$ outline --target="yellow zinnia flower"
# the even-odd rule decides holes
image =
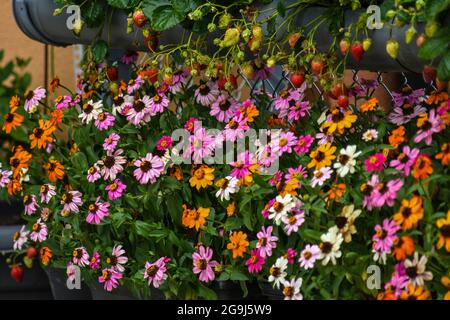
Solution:
[[[315,169],[319,169],[326,166],[330,166],[332,162],[336,157],[334,154],[336,150],[336,147],[331,145],[332,144],[328,142],[327,144],[321,145],[315,150],[310,153],[311,160],[309,164],[308,163],[308,168],[316,167],[315,168]]]
[[[393,218],[399,226],[402,226],[403,230],[408,230],[416,227],[419,221],[423,218],[424,214],[424,210],[422,206],[422,198],[419,196],[415,196],[410,200],[405,200],[407,199],[402,200],[402,205],[398,212],[394,214]]]
[[[437,246],[436,244],[437,249],[439,249],[443,247],[445,247],[446,251],[450,253],[450,209],[447,213],[447,217],[437,220],[436,224],[439,230],[439,236]]]
[[[197,190],[199,190],[213,184],[214,178],[214,169],[209,167],[205,165],[201,165],[200,167],[196,168],[193,169],[193,173],[192,176],[189,181],[191,186],[192,187],[196,187]]]
[[[329,134],[333,134],[336,130],[339,134],[343,134],[345,128],[351,128],[353,123],[357,120],[357,116],[352,113],[354,112],[350,111],[343,112],[337,108],[336,108],[331,111],[331,120],[324,123],[323,128],[327,128],[327,133]]]

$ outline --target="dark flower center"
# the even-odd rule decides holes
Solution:
[[[38,139],[40,139],[42,136],[44,132],[44,130],[40,128],[34,128],[33,131],[34,136]]]
[[[226,111],[230,109],[231,104],[227,99],[223,100],[219,103],[219,107],[222,111]]]
[[[414,279],[418,275],[417,271],[417,267],[416,266],[412,266],[407,268],[406,267],[405,271],[409,278]]]
[[[152,165],[151,162],[147,161],[143,161],[140,166],[140,168],[143,172],[147,172],[152,169]]]
[[[146,270],[147,274],[151,277],[154,277],[157,273],[159,269],[156,265],[153,265],[146,269],[148,270]]]
[[[439,231],[444,238],[450,238],[450,224],[446,224],[442,226],[439,230]]]
[[[199,86],[199,93],[204,96],[208,95],[210,91],[210,89],[207,85],[203,84]]]
[[[320,244],[320,248],[322,252],[326,254],[331,252],[332,248],[332,244],[329,242],[323,242],[321,243]]]
[[[5,121],[6,122],[10,123],[13,122],[14,118],[14,114],[10,113],[9,112],[6,116]]]
[[[113,167],[115,164],[115,158],[112,156],[106,156],[104,159],[103,164],[104,162],[105,167],[109,168],[109,169]]]
[[[340,229],[344,228],[348,221],[348,219],[346,217],[342,216],[338,216],[337,218],[336,216],[335,222],[338,228]]]
[[[339,154],[338,161],[343,165],[344,165],[349,161],[350,157],[348,155],[342,154],[340,156]]]
[[[92,112],[93,110],[93,106],[90,104],[85,104],[84,103],[83,108],[84,113],[88,114]]]
[[[140,100],[138,100],[134,102],[133,107],[136,112],[140,112],[145,108],[145,104]]]

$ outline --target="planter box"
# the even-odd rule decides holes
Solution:
[[[98,29],[92,29],[84,28],[78,38],[66,27],[66,22],[69,16],[66,12],[57,17],[53,17],[52,13],[56,7],[52,0],[13,0],[13,6],[16,22],[24,33],[32,39],[48,44],[62,46],[73,44],[90,44],[98,33]],[[404,42],[406,27],[392,29],[392,37],[400,43],[401,47],[397,60],[391,59],[386,52],[385,43],[390,37],[391,30],[387,27],[379,30],[370,30],[369,35],[373,40],[372,48],[367,52],[361,63],[355,63],[350,58],[349,65],[354,68],[375,71],[412,71],[420,73],[426,62],[417,57],[417,48],[414,42],[408,45]],[[131,34],[126,34],[127,24],[127,16],[122,12],[115,12],[112,17],[111,25],[104,28],[101,38],[110,43],[111,48],[147,51],[141,32],[137,30]],[[325,12],[326,7],[311,7],[300,12],[295,19],[295,25],[300,26],[304,25]],[[181,25],[160,33],[160,44],[172,44],[179,43],[182,38],[183,30]],[[323,25],[318,28],[316,35],[316,41],[320,50],[326,53],[332,42],[327,27]],[[347,11],[345,15],[345,21],[353,22],[358,19],[360,12]],[[420,31],[424,27],[419,25],[415,27]],[[261,20],[268,16],[261,15]],[[214,50],[212,43],[208,46]],[[108,33],[112,36],[108,39]]]
[[[55,300],[91,300],[92,298],[91,293],[89,289],[86,284],[82,282],[81,289],[74,289],[72,290],[68,289],[66,284],[67,278],[65,271],[66,270],[49,267],[44,269],[48,277],[52,293]]]

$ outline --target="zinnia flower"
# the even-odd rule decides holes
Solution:
[[[211,260],[213,255],[213,250],[208,247],[205,248],[202,244],[197,251],[192,254],[193,262],[193,272],[199,275],[199,280],[203,282],[208,282],[214,280],[215,276],[214,269],[218,264],[218,262],[214,260]]]
[[[110,203],[108,202],[102,202],[100,201],[100,197],[101,196],[97,197],[96,202],[90,205],[89,206],[88,210],[88,214],[86,218],[86,222],[90,224],[100,224],[101,221],[104,217],[109,216],[109,209]]]
[[[113,183],[109,185],[105,188],[108,192],[108,198],[111,200],[115,200],[121,197],[122,197],[124,190],[125,192],[126,186],[120,179],[115,179]]]
[[[115,121],[115,117],[109,113],[107,112],[100,112],[95,121],[95,126],[101,131],[107,130],[111,127],[114,126]]]
[[[373,155],[369,157],[370,158],[365,160],[365,164],[367,172],[378,171],[382,170],[383,168],[383,166],[387,159],[384,155],[383,153],[377,153]]]
[[[43,87],[39,87],[32,91],[28,90],[25,94],[25,103],[24,107],[25,111],[29,113],[33,113],[36,111],[40,101],[46,97],[46,91]]]
[[[397,159],[392,160],[389,165],[399,171],[403,171],[407,177],[410,174],[411,168],[415,162],[418,156],[419,156],[420,150],[416,148],[412,149],[408,146],[404,146],[402,151],[397,157]]]
[[[211,168],[206,165],[202,165],[195,168],[194,166],[193,171],[193,172],[192,176],[189,181],[191,187],[195,187],[198,191],[202,188],[207,188],[208,186],[213,184],[214,179],[214,175],[213,173],[215,169]]]
[[[111,133],[107,138],[105,138],[103,145],[104,150],[107,151],[114,151],[120,139],[120,135],[119,135],[115,133]]]
[[[83,105],[83,111],[79,116],[83,124],[84,123],[89,124],[91,121],[96,120],[103,109],[103,104],[101,100],[98,101],[94,103],[92,99],[89,102]]]
[[[105,180],[115,180],[118,174],[122,172],[124,169],[123,165],[127,162],[125,157],[122,156],[123,152],[122,148],[114,151],[108,151],[105,157],[101,160],[97,162],[97,163],[101,169],[101,174]]]
[[[56,194],[55,189],[56,191],[56,187],[50,184],[45,184],[41,186],[40,191],[40,199],[41,203],[45,203],[48,204],[49,202]]]
[[[164,164],[160,157],[148,152],[146,156],[133,162],[134,166],[139,167],[134,170],[133,174],[140,184],[146,184],[150,181],[151,184],[155,183],[157,178],[160,176],[164,169]]]
[[[303,297],[300,291],[303,279],[301,278],[297,278],[299,279],[293,279],[290,281],[286,281],[282,284],[284,285],[283,293],[285,297],[284,300],[303,300]]]
[[[265,258],[261,256],[260,251],[259,249],[252,249],[250,258],[246,261],[245,265],[248,266],[248,272],[251,273],[257,273],[261,271],[262,267],[265,262]]]
[[[223,178],[216,182],[216,186],[220,189],[216,192],[216,197],[220,199],[222,201],[226,200],[230,200],[230,195],[235,193],[239,190],[239,186],[238,185],[239,181],[237,178],[230,176],[226,176],[228,177]]]
[[[204,106],[208,106],[216,100],[219,93],[216,86],[211,82],[207,82],[209,83],[201,83],[199,87],[195,90],[194,96],[196,100],[196,102]]]
[[[311,185],[313,188],[317,186],[316,185],[322,186],[326,180],[330,179],[333,171],[330,167],[322,167],[320,168],[315,170],[314,173],[313,177],[311,181]]]
[[[121,245],[115,245],[112,250],[112,252],[111,256],[106,259],[106,262],[111,266],[114,271],[122,273],[125,271],[124,265],[128,262],[128,257],[124,256],[125,252]]]
[[[283,257],[279,257],[276,261],[274,265],[272,265],[269,271],[269,276],[268,280],[269,282],[273,282],[273,286],[277,288],[280,288],[280,284],[284,283],[285,278],[287,275],[286,270],[288,265],[288,261],[287,259]]]
[[[419,129],[414,139],[414,143],[418,143],[424,140],[427,145],[430,145],[432,141],[432,135],[435,133],[439,133],[443,128],[443,123],[439,115],[438,116],[433,108],[429,113],[430,114],[424,113],[420,114],[417,121],[417,125]]]
[[[422,206],[423,202],[421,196],[413,196],[411,200],[403,199],[401,206],[398,212],[394,214],[393,218],[399,226],[402,226],[403,230],[408,230],[416,227],[419,221],[423,218],[424,214],[424,210]]]
[[[236,259],[239,255],[239,257],[243,257],[243,255],[246,251],[248,246],[249,246],[249,242],[247,240],[247,234],[241,231],[237,232],[238,231],[234,231],[229,237],[230,241],[227,245],[227,249],[231,250],[232,251],[233,259]]]
[[[423,286],[425,281],[433,280],[433,275],[430,271],[426,271],[426,264],[428,260],[424,255],[419,258],[419,253],[415,252],[413,260],[406,259],[404,262],[405,270],[406,275],[410,284],[417,286]]]
[[[74,248],[72,262],[77,265],[83,267],[90,264],[89,259],[89,255],[85,247],[79,247],[75,249]]]
[[[40,220],[42,219],[38,219],[36,223],[34,223],[32,227],[32,231],[30,235],[30,239],[35,242],[42,242],[46,240],[48,235],[48,231],[47,226]]]
[[[320,246],[307,244],[303,250],[301,252],[298,261],[300,263],[300,267],[301,267],[307,270],[308,269],[312,269],[316,260],[320,259],[321,253]]]
[[[273,226],[268,226],[266,229],[263,225],[262,230],[257,233],[258,242],[256,244],[256,248],[259,249],[259,253],[263,258],[272,256],[272,249],[276,248],[276,242],[278,239],[278,237],[272,235]]]
[[[83,203],[82,198],[81,200],[82,194],[82,193],[78,191],[69,191],[62,196],[61,204],[65,204],[63,210],[67,212],[72,212],[77,213],[79,212],[79,208]]]
[[[23,225],[20,230],[20,231],[15,232],[12,238],[14,243],[13,246],[13,248],[15,251],[22,250],[23,245],[26,244],[27,240],[28,240],[28,236],[30,232],[27,230],[25,225]]]
[[[219,122],[227,122],[233,117],[235,113],[239,108],[236,102],[232,97],[228,98],[223,95],[220,95],[216,101],[212,103],[211,108],[210,115],[215,117]]]
[[[334,163],[333,168],[336,169],[337,173],[340,177],[345,177],[348,173],[353,174],[355,171],[356,162],[356,158],[361,154],[361,151],[356,152],[356,145],[350,145],[345,148],[341,149],[336,163]]]
[[[36,196],[34,195],[25,195],[23,201],[25,214],[30,215],[34,214],[37,210],[38,204],[37,206]]]
[[[147,261],[145,265],[144,280],[147,280],[149,286],[152,285],[156,288],[159,288],[162,283],[167,279],[167,275],[166,270],[167,272],[166,261],[166,257],[162,257],[155,261],[157,262],[151,263]]]
[[[320,250],[321,250],[320,254],[320,258],[322,261],[322,265],[327,265],[330,260],[334,266],[336,264],[336,259],[342,256],[342,252],[340,251],[340,247],[343,241],[343,237],[337,230],[337,228],[330,228],[326,234],[321,234],[321,242],[319,246]]]
[[[121,273],[117,272],[110,268],[106,268],[102,270],[102,274],[98,279],[99,283],[104,283],[104,289],[109,292],[118,287],[119,283],[119,281],[122,277]]]
[[[439,237],[436,246],[437,249],[441,249],[443,246],[447,252],[450,252],[450,209],[447,213],[447,214],[446,218],[441,218],[436,221],[436,225],[439,231]]]

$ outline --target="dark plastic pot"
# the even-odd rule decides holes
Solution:
[[[2,201],[0,201],[0,226],[11,225],[18,225],[22,222],[20,216],[23,211],[23,205],[22,201],[16,199],[12,199],[10,202]]]
[[[93,284],[89,285],[93,300],[135,300],[137,299],[125,286],[120,286],[111,292],[105,291],[102,284],[97,283]],[[151,287],[151,295],[150,300],[165,300],[165,295],[159,290]]]
[[[83,29],[79,37],[75,36],[72,31],[67,28],[66,23],[69,16],[66,12],[57,17],[53,17],[52,13],[56,7],[52,0],[13,0],[14,15],[17,23],[24,33],[35,40],[48,44],[63,46],[73,44],[90,44],[98,33],[98,29]],[[364,58],[360,63],[356,63],[351,59],[349,60],[350,66],[363,70],[384,71],[412,71],[420,73],[426,62],[417,57],[417,46],[413,43],[407,45],[404,40],[406,27],[392,29],[392,38],[400,42],[400,50],[397,60],[391,59],[386,52],[385,46],[387,41],[391,36],[391,30],[387,27],[377,30],[370,30],[369,35],[373,41],[371,49],[365,54]],[[111,48],[115,48],[135,50],[147,50],[139,29],[131,34],[126,34],[127,24],[127,18],[124,13],[118,11],[112,15],[111,26],[104,28],[101,38],[110,42]],[[328,9],[323,7],[310,7],[300,12],[295,19],[295,25],[303,26],[324,13]],[[183,31],[182,26],[177,26],[169,30],[162,32],[159,38],[161,44],[175,44],[181,42]],[[327,25],[322,24],[317,30],[315,39],[321,52],[327,52],[329,47],[332,43]],[[360,12],[347,11],[344,16],[347,24],[355,21],[359,18]],[[420,33],[424,25],[415,25]],[[285,5],[289,5],[291,1],[285,1]],[[210,45],[209,47],[214,50],[216,46]],[[261,21],[267,16],[262,15]],[[108,39],[108,32],[111,36]]]
[[[261,300],[265,299],[265,298],[260,289],[256,284],[247,284],[248,294],[246,297],[243,296],[244,294],[240,285],[236,283],[229,281],[218,281],[220,282],[215,282],[212,288],[216,293],[219,300]]]
[[[264,297],[269,300],[284,300],[284,296],[281,290],[274,289],[271,284],[266,283],[262,285],[261,290]]]
[[[82,281],[81,289],[77,289],[69,290],[66,284],[67,278],[64,270],[50,267],[44,269],[48,277],[50,285],[51,291],[55,300],[91,300],[92,298],[91,293],[88,287]]]

